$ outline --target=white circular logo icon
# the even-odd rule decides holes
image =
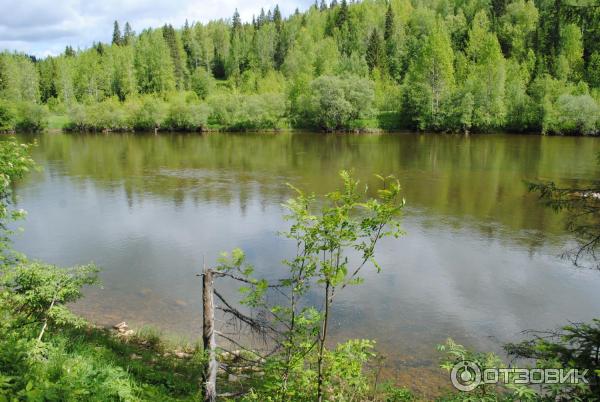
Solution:
[[[466,392],[471,391],[481,384],[482,378],[481,368],[476,363],[469,361],[463,361],[454,365],[451,372],[451,382],[456,389]]]

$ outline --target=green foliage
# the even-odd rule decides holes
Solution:
[[[69,325],[81,326],[83,322],[69,311],[65,305],[82,297],[81,288],[85,285],[91,285],[97,283],[97,269],[92,266],[87,266],[66,270],[40,263],[25,263],[14,266],[7,267],[3,270],[0,282],[0,306],[13,317],[13,325],[29,325],[37,323],[42,323],[52,325]]]
[[[208,103],[212,109],[211,120],[216,124],[221,127],[232,130],[261,129],[274,129],[283,128],[287,125],[285,118],[287,110],[285,98],[282,94],[274,93],[266,93],[258,95],[233,95],[221,94],[209,98]]]
[[[40,131],[47,127],[48,121],[48,111],[46,106],[35,103],[25,102],[19,102],[17,105],[17,118],[15,126],[16,129],[22,131]]]
[[[454,57],[450,43],[450,38],[443,26],[438,22],[432,31],[423,39],[423,43],[409,67],[405,80],[405,102],[406,110],[410,110],[415,124],[419,129],[430,129],[439,130],[445,126],[443,119],[445,112],[445,106],[454,88],[454,70],[453,65]]]
[[[369,110],[357,117],[353,106],[344,102],[345,82],[358,77],[371,79],[376,89],[376,112],[398,113],[397,123],[386,127],[444,131],[541,130],[583,134],[578,127],[589,128],[591,124],[560,125],[552,116],[554,105],[561,94],[580,95],[565,90],[550,99],[538,96],[539,82],[550,78],[561,82],[564,89],[585,83],[595,98],[600,84],[600,30],[595,28],[600,17],[600,8],[547,0],[395,0],[389,1],[323,3],[304,12],[283,17],[278,7],[258,14],[253,23],[243,23],[237,13],[232,20],[187,23],[180,30],[168,24],[159,29],[145,29],[137,36],[127,23],[123,33],[115,20],[112,44],[95,43],[91,48],[76,51],[69,45],[64,54],[35,61],[25,54],[0,52],[0,98],[12,102],[48,102],[53,98],[69,108],[76,103],[97,103],[116,96],[122,103],[143,94],[164,97],[173,91],[194,91],[200,99],[219,98],[211,102],[235,101],[239,95],[285,94],[285,113],[276,119],[281,126],[317,127],[327,130],[347,130],[351,128],[374,128],[379,120],[373,119]],[[220,112],[212,116],[216,126],[226,129],[273,127],[272,117],[250,120],[240,111],[234,121],[222,121]],[[332,96],[318,95],[331,77],[338,77]],[[333,110],[327,115],[313,105],[318,97]],[[265,100],[247,98],[248,108]],[[15,121],[15,129],[26,129],[29,125],[18,126]],[[12,127],[9,117],[5,126]]]
[[[372,82],[366,79],[355,77],[341,78],[333,76],[323,76],[314,80],[310,86],[310,91],[300,102],[299,125],[308,124],[328,130],[349,128],[353,120],[370,117],[372,113],[372,107],[374,99],[374,90]]]
[[[14,130],[16,125],[17,117],[17,113],[11,102],[4,100],[0,100],[0,132],[9,132]]]
[[[550,384],[544,385],[542,391],[550,400],[571,400],[576,401],[593,400],[600,391],[600,363],[596,357],[600,348],[600,320],[595,319],[588,323],[574,323],[564,327],[559,331],[551,333],[532,333],[532,339],[506,345],[505,348],[510,355],[521,358],[535,359],[537,368],[562,368],[566,369],[575,368],[581,370],[589,370],[588,374],[589,384]]]
[[[491,384],[483,383],[471,391],[463,393],[459,392],[453,393],[439,399],[441,401],[479,401],[483,402],[514,401],[534,401],[541,400],[541,396],[537,394],[535,390],[523,384],[515,384],[514,379],[514,373],[508,373],[501,380],[508,382],[503,388],[496,384]],[[486,353],[474,352],[455,342],[451,338],[443,345],[438,345],[438,351],[444,353],[440,366],[448,372],[451,372],[453,367],[458,363],[469,362],[476,364],[482,371],[489,368],[507,368],[507,366],[500,357],[492,353]]]
[[[481,130],[486,130],[503,126],[506,114],[506,106],[504,99],[506,74],[504,57],[501,51],[499,43],[495,34],[489,30],[489,22],[486,15],[483,11],[479,11],[475,16],[469,36],[466,53],[469,62],[467,72],[465,88],[473,97],[473,104],[472,127]]]
[[[589,95],[574,95],[564,94],[559,96],[555,103],[545,117],[543,127],[545,132],[561,134],[573,134],[594,135],[600,133],[600,107],[596,101]]]
[[[140,36],[135,46],[135,68],[139,92],[144,93],[164,93],[175,88],[175,78],[172,60],[170,50],[160,30],[146,30]]]
[[[246,263],[244,253],[238,249],[229,254],[224,254],[218,268],[219,274],[241,278],[245,284],[240,290],[243,296],[242,304],[271,317],[267,330],[279,347],[276,353],[270,355],[264,363],[265,374],[259,381],[250,383],[249,400],[279,400],[310,401],[319,399],[328,400],[363,400],[378,393],[366,372],[366,364],[375,358],[372,341],[355,340],[339,345],[333,350],[325,348],[333,298],[347,287],[361,283],[361,271],[369,265],[381,270],[374,258],[376,245],[382,238],[390,236],[398,237],[401,233],[396,219],[405,203],[399,196],[400,187],[396,179],[379,177],[381,184],[370,196],[348,172],[341,172],[342,185],[339,190],[327,194],[322,202],[318,203],[316,197],[297,190],[297,197],[289,200],[285,205],[289,212],[286,218],[290,223],[290,229],[283,235],[298,245],[296,254],[283,262],[285,269],[282,278],[273,283],[253,277],[254,268]],[[285,304],[270,303],[270,290],[275,288],[285,296]],[[314,305],[306,296],[312,292],[322,293],[322,303]],[[355,254],[357,258],[350,258],[350,254]]]
[[[139,333],[126,339],[121,339],[106,330],[91,326],[68,309],[66,305],[81,299],[83,287],[97,283],[97,269],[92,265],[67,269],[36,262],[28,262],[23,257],[7,259],[10,233],[5,230],[8,222],[23,215],[23,211],[10,211],[8,203],[11,198],[14,181],[19,179],[33,166],[26,147],[9,137],[0,141],[0,215],[2,264],[0,270],[0,400],[5,401],[148,401],[197,400],[199,392],[197,377],[204,362],[203,353],[197,348],[186,348],[191,357],[184,359],[172,357],[166,350],[167,345],[151,334]]]
[[[12,231],[6,226],[9,222],[21,219],[25,216],[25,212],[21,209],[15,210],[9,206],[13,200],[13,187],[15,182],[20,179],[33,168],[34,164],[29,154],[29,147],[24,144],[20,144],[11,137],[8,138],[3,138],[0,142],[0,267],[6,264],[14,262],[16,255],[10,250],[10,238]]]
[[[197,373],[201,370],[204,355],[196,349],[189,349],[193,357],[183,360],[168,356],[165,344],[154,335],[141,332],[126,340],[120,339],[106,330],[93,327],[69,311],[65,304],[80,299],[83,287],[95,283],[97,270],[93,266],[80,267],[68,270],[40,263],[24,263],[4,269],[0,286],[0,313],[3,318],[0,328],[0,400],[66,400],[117,401],[192,400],[198,395]]]
[[[127,116],[122,106],[118,100],[114,98],[110,98],[98,103],[84,104],[74,104],[69,108],[67,121],[64,128],[71,131],[82,131],[86,130],[95,131],[123,131],[127,130],[129,126]]]
[[[197,68],[191,76],[190,80],[190,84],[191,90],[195,92],[200,99],[205,99],[213,90],[215,85],[214,80],[210,72],[202,68]]]
[[[166,117],[167,111],[167,106],[163,100],[151,95],[141,97],[140,99],[132,100],[125,105],[130,111],[130,120],[132,127],[136,130],[148,131],[160,127]]]
[[[0,98],[15,102],[35,102],[39,101],[40,95],[40,90],[38,74],[35,65],[29,57],[21,54],[11,54],[7,52],[0,52]]]
[[[164,122],[164,127],[171,130],[180,131],[197,131],[207,127],[208,122],[208,118],[210,114],[210,109],[208,105],[195,102],[188,102],[181,97],[177,97],[177,98],[169,102],[169,107],[166,118]]]

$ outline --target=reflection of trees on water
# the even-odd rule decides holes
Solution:
[[[36,159],[46,166],[46,175],[62,174],[54,169],[59,165],[72,180],[93,180],[95,184],[114,194],[124,190],[131,207],[149,195],[171,199],[177,207],[185,202],[229,204],[238,201],[243,213],[251,200],[264,205],[282,202],[292,194],[285,182],[319,193],[325,193],[337,184],[339,169],[350,168],[368,184],[374,180],[372,173],[394,174],[400,178],[409,207],[420,210],[426,225],[439,225],[440,218],[452,226],[462,227],[468,222],[485,237],[498,238],[499,232],[508,231],[511,237],[527,245],[533,251],[547,240],[546,235],[560,235],[564,233],[562,218],[539,205],[535,195],[527,192],[524,180],[546,179],[576,185],[580,179],[595,174],[594,154],[600,147],[595,139],[500,135],[467,137],[452,135],[397,135],[256,134],[171,135],[46,135],[36,138],[40,144],[34,151]]]

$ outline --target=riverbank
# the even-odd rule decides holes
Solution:
[[[14,104],[0,101],[0,131],[11,132],[41,131],[45,129],[75,132],[214,132],[283,131],[295,129],[331,132],[351,132],[364,133],[406,130],[415,132],[422,131],[452,133],[530,132],[553,135],[595,136],[600,133],[600,107],[594,99],[588,95],[566,96],[557,100],[551,114],[542,114],[525,125],[516,125],[508,122],[485,126],[479,126],[442,121],[435,125],[415,125],[406,115],[406,111],[383,111],[374,109],[371,104],[372,100],[339,100],[348,103],[348,110],[342,112],[326,99],[327,93],[318,93],[312,105],[296,110],[287,100],[283,93],[247,94],[224,93],[200,100],[194,93],[175,92],[164,96],[142,95],[122,101],[112,98],[99,102],[46,105],[32,104],[25,102]]]

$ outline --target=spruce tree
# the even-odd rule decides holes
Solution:
[[[395,29],[394,22],[394,16],[392,8],[391,3],[390,3],[386,12],[385,19],[384,40],[387,42],[393,38],[394,30]]]
[[[278,5],[276,5],[274,9],[273,16],[273,21],[276,27],[278,32],[281,30],[282,20],[282,16]]]
[[[131,45],[135,36],[135,34],[133,31],[129,22],[126,22],[124,29],[123,38],[123,44],[126,45]]]
[[[74,57],[76,53],[72,47],[73,46],[67,45],[65,49],[65,56],[68,57]]]
[[[396,29],[393,10],[390,2],[386,12],[385,19],[384,34],[385,60],[390,76],[394,78],[399,79],[401,67],[401,62],[398,50],[398,45],[396,35]]]
[[[232,19],[232,32],[235,33],[239,33],[241,29],[242,23],[241,25],[241,20],[240,15],[237,9],[236,7]]]
[[[346,0],[342,0],[341,3],[340,8],[337,14],[336,23],[336,27],[340,28],[345,24],[347,23],[348,19],[348,7],[347,2]]]
[[[275,25],[276,31],[276,41],[274,57],[274,61],[276,68],[280,68],[284,61],[286,51],[285,46],[282,29],[282,18],[280,10],[277,4],[274,9],[273,17],[273,21]]]
[[[365,58],[370,71],[371,71],[375,68],[379,68],[383,67],[384,61],[384,52],[382,43],[381,38],[376,28],[372,32],[369,38],[366,54]]]
[[[115,45],[121,45],[123,41],[120,30],[118,21],[114,20],[114,25],[112,39],[112,44]]]

